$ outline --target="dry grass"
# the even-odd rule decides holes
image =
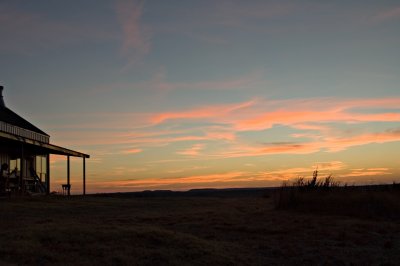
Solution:
[[[276,209],[285,210],[296,210],[305,213],[311,213],[335,215],[342,215],[372,219],[393,219],[400,220],[400,184],[357,187],[355,186],[339,186],[339,183],[335,182],[331,176],[326,177],[323,181],[318,180],[318,172],[315,171],[311,180],[306,181],[302,178],[295,180],[291,185],[283,184],[281,188],[277,189],[274,196],[275,204]]]
[[[377,191],[359,188],[355,189],[343,188],[339,188],[328,191],[315,190],[317,191],[303,191],[290,188],[281,190],[275,199],[277,209],[297,210],[297,211],[323,214],[352,216],[361,218],[376,219],[393,219],[400,220],[400,190]]]
[[[0,265],[74,265],[245,265],[288,265],[297,264],[318,265],[322,264],[335,265],[345,264],[396,265],[400,260],[400,223],[388,219],[380,221],[339,216],[306,214],[297,212],[275,210],[272,198],[253,197],[249,196],[223,198],[201,197],[131,198],[73,197],[69,199],[56,197],[42,198],[14,199],[0,202]]]

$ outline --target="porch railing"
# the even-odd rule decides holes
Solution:
[[[33,131],[22,128],[0,121],[0,131],[7,133],[8,133],[22,137],[38,141],[45,143],[49,143],[49,136],[44,135]]]

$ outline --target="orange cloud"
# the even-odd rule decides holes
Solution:
[[[295,124],[291,125],[293,128],[303,130],[307,130],[324,131],[328,131],[330,128],[328,126],[324,125],[320,125],[309,123],[303,123],[301,124]]]
[[[209,140],[220,140],[233,141],[236,139],[236,135],[231,131],[230,132],[226,131],[212,131],[212,128],[209,133],[208,131],[206,134],[206,138]]]
[[[344,174],[343,178],[344,177],[359,177],[376,176],[380,176],[393,174],[392,173],[388,171],[390,170],[387,168],[383,168],[375,169],[372,168],[368,169],[354,169],[349,173]]]
[[[201,150],[203,150],[205,145],[203,144],[196,144],[191,147],[191,148],[181,151],[177,152],[177,154],[192,156],[196,156],[199,155]]]
[[[385,132],[356,135],[349,137],[338,137],[320,136],[317,141],[301,142],[279,142],[262,144],[244,145],[236,142],[232,147],[221,152],[211,153],[207,154],[212,157],[228,158],[261,156],[271,154],[308,154],[324,150],[328,152],[336,152],[345,150],[351,147],[364,145],[374,143],[383,143],[400,141],[400,130],[390,130]]]
[[[394,122],[400,121],[400,113],[368,114],[353,113],[342,111],[337,111],[332,109],[330,110],[317,110],[305,111],[301,110],[293,111],[286,111],[282,110],[267,112],[265,114],[247,119],[235,121],[234,125],[237,130],[245,131],[254,130],[261,130],[266,129],[278,124],[292,126],[295,128],[301,128],[300,123],[305,123],[316,122],[320,123],[337,122],[342,122],[346,123],[355,122],[375,122],[377,121]],[[316,127],[312,128],[316,130]]]
[[[301,168],[292,168],[272,171],[256,172],[233,171],[222,173],[215,173],[196,175],[191,175],[178,177],[156,178],[144,178],[129,180],[125,180],[97,182],[94,186],[101,190],[102,189],[107,188],[107,190],[116,191],[126,190],[128,191],[146,189],[179,188],[184,189],[200,187],[232,187],[255,186],[279,186],[283,180],[288,180],[302,176],[310,176],[315,168],[313,167]],[[325,172],[321,172],[321,175],[330,174],[328,171],[333,171],[344,168],[344,164],[338,161],[331,162],[324,162],[318,164],[325,164],[324,168]],[[121,168],[122,169],[115,169],[114,174],[119,176],[126,175],[125,169]],[[181,171],[172,171],[173,174]],[[201,169],[196,167],[191,170]],[[120,170],[121,175],[118,174]]]
[[[114,113],[88,114],[84,117],[79,117],[77,122],[78,128],[83,127],[87,121],[93,130],[79,131],[76,127],[73,131],[64,129],[69,127],[61,124],[54,135],[64,141],[58,142],[56,138],[54,142],[60,145],[65,144],[72,148],[76,145],[96,145],[104,148],[95,147],[91,152],[93,158],[102,158],[123,152],[127,153],[136,153],[147,147],[153,148],[166,146],[178,142],[197,142],[197,144],[185,150],[181,150],[177,153],[188,157],[174,158],[154,158],[156,162],[162,162],[211,158],[220,159],[242,157],[263,156],[271,154],[309,154],[321,151],[332,152],[342,151],[351,147],[374,143],[383,143],[400,141],[400,130],[391,130],[374,133],[346,133],[336,125],[354,123],[383,122],[400,122],[400,113],[396,113],[400,105],[400,97],[375,99],[336,99],[332,98],[310,99],[280,100],[263,100],[259,99],[230,104],[211,105],[180,111],[162,112],[153,114],[125,113]],[[272,142],[256,141],[247,137],[247,131],[267,130],[275,125],[283,125],[298,131],[281,136],[282,142]],[[209,126],[200,125],[187,127],[184,122],[194,120],[205,123]],[[107,130],[98,130],[102,128],[107,124]],[[127,145],[135,147],[129,151]],[[209,145],[209,141],[218,145]]]
[[[133,154],[142,152],[142,149],[134,148],[133,149],[129,149],[122,152],[128,154]]]
[[[312,166],[313,169],[324,170],[340,170],[345,168],[346,166],[343,162],[339,161],[333,161],[329,162],[320,162],[314,163],[316,164]]]
[[[172,112],[168,112],[156,114],[150,118],[150,122],[154,124],[158,124],[168,120],[175,119],[194,119],[207,118],[212,119],[218,117],[223,117],[230,114],[243,109],[248,108],[254,105],[256,101],[252,100],[253,101],[249,101],[237,104],[218,105],[212,106],[201,107],[196,109],[188,110],[190,111]]]
[[[93,191],[103,191],[107,188],[107,191],[131,191],[147,189],[165,189],[184,190],[193,188],[218,187],[280,186],[283,181],[288,181],[293,180],[301,176],[309,179],[318,164],[319,175],[322,179],[332,173],[336,181],[346,182],[352,177],[358,177],[387,176],[391,175],[389,168],[370,168],[352,169],[346,170],[347,166],[342,161],[332,161],[330,162],[317,162],[313,165],[309,167],[302,167],[282,169],[267,171],[255,171],[251,172],[237,171],[233,171],[221,173],[213,173],[194,175],[183,175],[179,177],[149,178],[138,178],[127,180],[121,180],[99,181],[89,185]],[[127,175],[127,169],[123,167],[113,169],[113,176],[123,177]],[[192,168],[182,169],[174,171],[168,171],[168,173],[177,173],[189,170],[195,170],[203,168],[201,167],[194,167]],[[139,169],[139,171],[143,171],[147,169]]]
[[[272,101],[250,101],[236,104],[226,105],[214,105],[176,112],[166,112],[152,115],[150,118],[150,123],[157,124],[173,119],[190,120],[197,119],[226,124],[230,124],[235,130],[242,131],[262,130],[270,128],[274,125],[287,125],[296,128],[304,128],[313,126],[315,130],[324,126],[314,124],[317,123],[342,122],[342,123],[379,122],[395,122],[400,121],[400,114],[396,112],[376,113],[365,113],[356,110],[367,108],[371,109],[382,108],[398,108],[400,105],[400,98],[383,98],[378,99],[343,100],[337,99],[307,99]]]
[[[359,135],[351,137],[343,137],[335,138],[329,137],[325,139],[324,143],[321,144],[326,148],[330,151],[340,151],[353,146],[357,146],[374,143],[383,143],[396,141],[400,141],[400,130],[391,130],[386,132],[376,133],[371,133]]]
[[[198,175],[182,177],[162,178],[150,178],[130,180],[120,181],[111,181],[103,182],[103,185],[106,185],[116,187],[128,187],[132,188],[137,187],[162,187],[163,185],[186,184],[190,185],[198,183],[205,183],[224,182],[237,181],[241,177],[245,176],[247,174],[243,172],[226,172],[228,173],[212,174]]]
[[[309,142],[307,143],[277,143],[265,144],[247,145],[237,144],[233,146],[229,149],[225,149],[223,152],[209,153],[208,155],[212,157],[227,158],[248,157],[261,156],[271,154],[307,154],[317,152],[321,149],[321,143],[317,142]]]

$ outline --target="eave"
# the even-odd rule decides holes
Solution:
[[[47,153],[54,154],[68,156],[87,158],[90,158],[90,155],[86,154],[59,146],[54,145],[49,143],[46,143],[35,140],[30,139],[0,131],[0,138],[6,139],[34,146],[44,152],[49,152]]]

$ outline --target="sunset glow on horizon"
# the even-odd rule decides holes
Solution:
[[[11,109],[50,135],[51,143],[90,154],[91,158],[87,160],[87,193],[122,192],[162,189],[183,190],[198,188],[223,188],[280,186],[282,182],[302,176],[308,178],[317,167],[321,177],[332,174],[336,181],[349,184],[374,184],[400,182],[400,11],[400,3],[389,1],[227,1],[149,1],[123,0],[53,1],[48,0],[26,1],[5,0],[0,2],[0,85],[4,86],[5,103]],[[66,178],[66,157],[51,156],[52,190],[59,191]],[[72,193],[81,193],[82,164],[81,159],[72,159]]]

